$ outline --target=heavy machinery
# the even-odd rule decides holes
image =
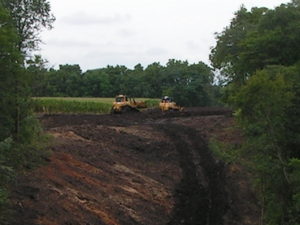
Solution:
[[[111,111],[112,113],[116,113],[133,112],[139,112],[139,109],[137,108],[146,108],[146,106],[145,102],[140,101],[140,102],[135,101],[135,99],[133,98],[131,98],[125,95],[117,95],[113,104]]]
[[[168,97],[169,96],[164,96],[161,100],[159,104],[159,108],[164,112],[169,111],[182,111],[183,109],[184,108],[180,106],[176,104],[177,103],[173,101],[172,98]]]

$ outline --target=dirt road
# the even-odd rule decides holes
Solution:
[[[51,148],[53,152],[46,165],[32,172],[24,177],[20,177],[12,199],[17,213],[14,224],[67,225],[167,225],[185,224],[190,225],[243,225],[258,224],[258,209],[247,178],[239,166],[235,165],[226,165],[213,157],[208,147],[208,140],[213,137],[219,140],[234,144],[239,144],[241,140],[239,132],[233,128],[234,122],[230,111],[222,108],[189,108],[185,112],[169,113],[164,113],[154,110],[139,113],[120,115],[43,115],[41,120],[47,132],[54,136],[53,144]]]

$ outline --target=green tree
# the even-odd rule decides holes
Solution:
[[[299,190],[298,185],[300,181],[297,177],[299,173],[300,141],[300,86],[300,68],[299,64],[300,58],[300,34],[300,4],[299,0],[286,4],[282,4],[274,9],[253,8],[249,12],[243,7],[237,12],[229,27],[217,36],[217,44],[212,50],[210,57],[213,66],[221,71],[222,75],[227,78],[227,85],[225,89],[225,101],[235,108],[241,126],[245,132],[246,138],[243,150],[250,159],[250,163],[257,176],[257,181],[261,188],[261,200],[263,211],[264,224],[273,225],[291,225],[300,224]]]
[[[226,77],[228,81],[232,81],[241,85],[253,70],[252,68],[248,68],[248,63],[243,61],[240,56],[243,51],[243,47],[240,43],[245,40],[249,32],[256,30],[261,17],[266,13],[267,9],[265,8],[254,8],[249,12],[243,5],[236,13],[229,26],[225,28],[222,32],[216,34],[217,43],[215,47],[211,49],[210,59],[214,68],[221,69],[222,75]]]
[[[145,89],[143,78],[144,72],[144,70],[141,64],[137,64],[134,68],[133,70],[128,70],[124,77],[123,75],[122,81],[120,85],[121,90],[128,95],[133,97],[138,96],[143,96],[143,92]]]
[[[3,6],[2,2],[0,2],[0,73],[0,142],[0,224],[5,223],[1,221],[6,221],[6,205],[8,194],[7,188],[12,172],[12,168],[10,164],[8,164],[8,158],[5,153],[11,152],[12,142],[12,135],[14,132],[14,122],[15,100],[16,100],[11,88],[15,84],[14,82],[20,69],[20,63],[24,60],[16,47],[18,42],[18,38],[16,31],[12,25],[9,13]]]
[[[111,88],[109,81],[109,76],[102,70],[97,70],[99,69],[95,70],[90,70],[83,74],[83,94],[84,96],[97,97],[110,97],[109,93]]]
[[[144,78],[143,76],[144,85],[146,90],[144,90],[145,97],[159,98],[162,97],[163,83],[163,76],[164,68],[158,61],[147,66],[144,72]]]
[[[50,3],[46,0],[2,0],[5,6],[9,11],[11,15],[13,22],[18,34],[19,38],[18,47],[25,55],[29,53],[29,51],[33,50],[37,48],[40,41],[39,35],[42,29],[45,28],[52,29],[52,24],[55,20],[54,16],[51,13]]]
[[[229,81],[239,85],[243,84],[246,79],[253,74],[256,70],[265,68],[268,65],[292,65],[298,61],[300,56],[300,21],[300,9],[298,1],[291,1],[293,3],[283,4],[273,10],[265,8],[253,8],[249,11],[243,7],[236,13],[229,27],[226,27],[223,32],[216,35],[217,42],[216,46],[211,50],[210,59],[214,68],[220,69],[222,73]]]
[[[299,123],[299,109],[299,105],[295,105],[297,98],[294,81],[299,79],[299,72],[294,67],[290,68],[278,67],[269,67],[253,75],[239,91],[235,99],[235,106],[239,109],[238,114],[239,121],[247,136],[247,141],[244,147],[248,157],[252,158],[252,168],[256,173],[261,189],[263,206],[265,221],[269,224],[297,224],[290,221],[291,217],[299,221],[300,217],[294,217],[300,212],[296,205],[300,202],[294,202],[293,196],[300,194],[290,180],[291,175],[289,165],[293,157],[299,157],[299,151],[300,147],[299,142],[296,144],[294,138],[300,136],[299,128],[295,127],[293,132],[288,130],[292,123]],[[297,109],[298,114],[291,117],[291,111]],[[291,149],[291,141],[295,146]]]
[[[57,73],[59,79],[59,83],[57,83],[58,87],[59,87],[58,90],[62,95],[67,96],[75,97],[81,95],[82,72],[80,66],[78,65],[70,65],[66,64],[68,65],[60,65],[58,70]]]
[[[34,8],[30,7],[30,2],[36,6],[38,1],[15,1],[1,0],[0,3],[0,89],[0,183],[0,224],[9,224],[6,220],[3,205],[6,202],[8,183],[13,172],[23,168],[32,166],[32,162],[40,158],[39,152],[37,146],[35,146],[40,130],[37,122],[31,114],[30,105],[30,74],[25,65],[25,58],[28,57],[29,50],[32,50],[36,45],[38,38],[35,36],[41,27],[45,25],[41,20],[44,8]]]
[[[111,88],[109,91],[109,96],[114,96],[118,94],[119,93],[123,93],[124,90],[121,89],[121,85],[125,75],[127,74],[128,70],[129,69],[124,66],[116,65],[118,66],[108,66],[102,70],[107,74],[108,74],[109,80],[110,86],[111,84]]]
[[[32,96],[38,97],[39,96],[52,96],[49,93],[47,83],[48,85],[48,75],[49,75],[47,67],[47,61],[43,59],[40,55],[36,55],[27,63],[28,65],[27,70],[30,75],[31,92]]]
[[[51,28],[51,24],[54,20],[54,18],[50,13],[50,4],[45,0],[2,0],[1,3],[6,9],[10,15],[10,19],[9,23],[13,26],[17,34],[18,40],[16,44],[17,48],[24,58],[29,57],[29,53],[37,47],[40,40],[38,35],[42,28]],[[15,126],[14,131],[14,135],[15,139],[19,139],[22,121],[24,119],[30,114],[29,97],[29,88],[30,76],[25,69],[25,61],[21,65],[19,62],[19,71],[9,71],[15,76],[10,76],[10,78],[14,84],[10,87],[14,87],[14,94],[15,102],[11,104],[15,106],[14,115],[14,122]]]
[[[14,119],[17,99],[13,90],[11,88],[15,86],[15,82],[19,77],[20,71],[23,69],[19,66],[23,59],[20,53],[16,47],[16,45],[18,42],[18,37],[15,29],[11,22],[8,10],[6,10],[0,2],[0,15],[1,19],[0,34],[0,79],[1,79],[0,86],[1,103],[0,114],[1,127],[0,136],[0,141],[8,137],[13,133],[15,133],[14,127],[15,123]]]
[[[163,90],[163,94],[172,96],[180,105],[189,106],[206,106],[211,104],[213,100],[213,93],[212,88],[213,78],[213,74],[211,70],[208,66],[201,62],[197,64],[188,65],[190,64],[187,61],[173,60],[169,60],[164,71],[164,75],[162,80]]]

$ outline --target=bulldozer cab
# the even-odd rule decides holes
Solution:
[[[161,101],[163,103],[167,103],[172,102],[172,99],[170,97],[166,96],[164,96]]]
[[[170,111],[181,111],[184,109],[178,105],[168,96],[164,96],[161,101],[159,105],[159,107],[163,112]]]
[[[128,97],[123,95],[118,95],[117,97],[116,95],[115,102],[124,102],[128,101]]]

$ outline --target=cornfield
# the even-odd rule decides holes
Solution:
[[[104,102],[96,101],[76,100],[67,99],[61,98],[34,98],[33,103],[33,110],[34,112],[51,114],[54,113],[101,113],[101,114],[110,112],[112,104]]]
[[[97,113],[102,114],[109,113],[111,109],[114,98],[81,98],[59,97],[35,97],[32,104],[33,111],[37,113],[45,113],[49,114],[58,113]],[[145,101],[147,108],[152,108],[158,106],[159,100],[155,99],[138,98],[137,101]]]

